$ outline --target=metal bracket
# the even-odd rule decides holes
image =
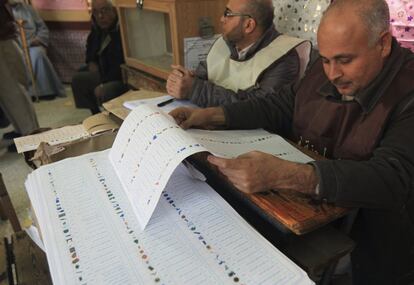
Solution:
[[[143,9],[144,0],[136,0],[137,7],[140,9]]]

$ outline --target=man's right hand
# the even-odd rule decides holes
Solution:
[[[97,63],[93,62],[89,62],[88,65],[88,70],[92,72],[97,72],[99,71],[99,67],[98,67]]]
[[[173,110],[169,113],[175,120],[183,129],[187,129],[191,127],[195,127],[209,129],[214,129],[225,124],[225,120],[224,111],[221,107],[217,107],[201,109],[197,109],[182,107]]]
[[[171,65],[172,71],[169,75],[167,80],[166,87],[168,94],[178,99],[188,99],[190,94],[193,82],[194,73],[192,71],[188,70],[183,67],[179,65]]]

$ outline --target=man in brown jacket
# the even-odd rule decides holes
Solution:
[[[318,41],[320,57],[310,68],[299,85],[283,89],[278,95],[267,98],[260,98],[221,107],[196,110],[180,108],[171,113],[183,127],[198,126],[206,127],[223,126],[230,128],[265,128],[306,145],[329,159],[303,164],[286,161],[265,153],[251,152],[234,159],[225,159],[211,156],[207,159],[217,167],[240,190],[247,193],[278,189],[302,192],[341,206],[360,208],[351,232],[352,238],[358,243],[351,255],[353,279],[353,284],[413,284],[414,280],[414,89],[413,81],[414,67],[414,53],[401,47],[390,34],[388,6],[384,0],[335,0],[323,15],[318,31]]]

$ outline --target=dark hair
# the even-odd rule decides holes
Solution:
[[[263,30],[265,30],[270,27],[273,23],[274,15],[274,8],[273,4],[271,0],[250,0],[246,5],[244,10],[243,12],[250,15]]]

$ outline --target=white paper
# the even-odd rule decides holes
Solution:
[[[110,160],[127,194],[133,205],[134,210],[140,222],[142,229],[146,226],[157,203],[162,190],[164,189],[172,173],[179,163],[187,157],[195,153],[207,150],[203,147],[193,138],[178,126],[172,117],[168,116],[159,109],[150,105],[141,105],[128,115],[117,135],[114,143],[109,155]]]
[[[220,156],[229,157],[236,157],[241,154],[254,150],[258,150],[270,153],[284,159],[300,162],[307,162],[311,159],[296,149],[280,137],[262,130],[244,131],[205,131],[197,130],[185,131],[178,126],[173,119],[158,108],[148,104],[143,104],[134,109],[122,124],[109,155],[110,161],[128,196],[132,203],[134,211],[138,218],[142,229],[146,226],[156,206],[162,191],[167,183],[173,171],[179,163],[192,154],[204,151],[209,151]]]
[[[124,102],[122,105],[128,109],[132,110],[141,105],[150,105],[156,107],[157,107],[157,104],[164,102],[168,100],[174,99],[172,102],[160,107],[159,108],[163,110],[166,114],[167,113],[176,108],[180,107],[184,107],[199,108],[198,106],[194,104],[187,100],[178,100],[173,98],[175,97],[168,95],[163,95],[165,96],[161,96],[153,98],[145,99],[141,99],[129,101]]]
[[[43,242],[41,238],[37,228],[35,226],[31,225],[30,227],[25,229],[25,230],[27,234],[32,240],[42,251],[46,252],[44,246]]]
[[[204,182],[194,179],[181,164],[172,176],[148,225],[142,233],[135,214],[118,178],[113,173],[113,169],[108,159],[108,150],[65,160],[41,167],[29,175],[26,186],[40,225],[44,239],[50,270],[54,284],[231,284],[313,284],[303,271],[264,239],[241,218],[227,203]]]
[[[89,133],[87,132],[82,124],[79,125],[67,126],[61,128],[55,129],[38,134],[21,137],[14,139],[18,153],[24,152],[37,149],[37,148],[41,142],[46,142],[52,145],[68,142],[89,136]]]
[[[281,137],[275,134],[270,133],[262,129],[252,130],[236,130],[214,131],[191,129],[186,131],[211,152],[216,156],[228,158],[234,158],[246,153],[253,151],[259,151],[271,154],[285,160],[302,163],[306,163],[313,160],[308,156],[301,152]]]
[[[206,60],[208,52],[215,41],[220,35],[218,34],[210,38],[204,39],[206,38],[196,37],[184,38],[184,58],[185,68],[191,70],[196,70],[198,66],[200,61]]]

